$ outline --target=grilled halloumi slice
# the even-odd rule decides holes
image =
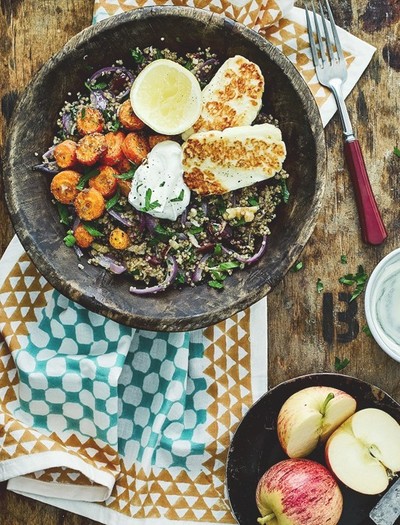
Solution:
[[[209,131],[192,134],[183,145],[183,157],[184,179],[187,186],[192,190],[202,195],[221,194],[240,188],[245,187],[272,177],[281,170],[283,162],[286,156],[286,149],[280,129],[270,124],[253,125],[225,129],[224,131]]]
[[[261,107],[264,88],[264,79],[260,69],[256,64],[241,56],[237,55],[226,60],[202,92],[202,112],[196,123],[188,130],[181,135],[185,141],[194,132],[213,130],[222,130],[230,127],[250,125],[256,117]]]

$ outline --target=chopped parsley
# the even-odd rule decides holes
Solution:
[[[184,284],[185,282],[185,275],[182,273],[178,273],[176,278],[176,282],[178,282],[180,284]]]
[[[220,255],[222,252],[222,245],[219,243],[217,243],[214,248],[214,254],[216,255]]]
[[[103,233],[99,231],[90,224],[86,222],[82,222],[82,224],[85,229],[88,233],[94,237],[101,237],[104,235]]]
[[[224,287],[223,282],[234,268],[240,267],[240,262],[236,261],[228,261],[220,264],[216,266],[209,268],[212,278],[212,280],[208,282],[208,285],[214,288],[221,289]]]
[[[68,208],[66,205],[61,203],[57,201],[56,204],[61,223],[67,225],[71,224],[70,223],[70,218]]]
[[[358,265],[358,270],[356,274],[347,274],[339,279],[339,282],[347,286],[356,286],[356,287],[350,299],[350,302],[359,296],[364,290],[368,277],[362,265]]]
[[[182,189],[178,197],[174,198],[175,199],[170,199],[170,202],[179,202],[183,201],[184,195],[184,189]]]
[[[156,201],[151,202],[152,192],[151,188],[146,189],[145,200],[145,205],[142,209],[141,211],[146,212],[148,212],[155,209],[155,208],[160,207],[160,203],[156,200]]]
[[[286,204],[288,203],[290,197],[290,193],[287,186],[286,179],[282,179],[284,178],[280,179],[280,184],[282,197],[282,201]]]
[[[219,270],[224,271],[230,270],[236,268],[240,266],[240,263],[237,261],[230,261],[222,263],[218,266],[218,268]]]
[[[143,63],[144,59],[144,56],[141,50],[137,47],[137,48],[131,50],[131,55],[133,59],[136,64],[140,64]]]
[[[219,196],[216,203],[217,209],[220,215],[223,215],[226,211],[227,207],[226,202],[223,198]]]
[[[222,282],[214,280],[212,280],[208,282],[208,284],[209,286],[217,289],[222,289],[224,288],[224,284]]]
[[[85,85],[89,91],[98,90],[102,90],[106,88],[108,84],[105,82],[92,83],[86,82],[85,81]]]
[[[119,187],[113,197],[110,198],[106,203],[106,209],[109,210],[115,206],[118,202],[120,197],[120,192]]]
[[[370,329],[368,325],[364,325],[363,329],[362,327],[362,332],[364,332],[367,336],[372,337],[372,334]]]
[[[316,285],[317,294],[318,293],[322,293],[322,292],[324,288],[324,286],[320,278],[318,278]]]
[[[83,190],[89,180],[90,179],[98,175],[99,173],[99,169],[95,168],[97,169],[92,169],[86,173],[81,176],[78,183],[75,187],[79,190]]]
[[[398,157],[400,157],[400,150],[396,145],[393,150],[394,154]]]
[[[341,255],[341,256],[340,260],[342,264],[347,264],[347,256],[345,255]]]
[[[174,234],[174,232],[173,231],[166,228],[160,224],[157,224],[154,228],[154,232],[162,237],[167,237],[169,240]]]
[[[199,226],[191,226],[188,231],[188,233],[192,233],[190,234],[195,235],[204,232],[203,227]]]
[[[232,222],[232,226],[237,227],[238,227],[242,226],[246,224],[246,222],[244,218],[239,218],[241,219],[235,219],[233,223]]]
[[[291,271],[295,273],[301,270],[303,267],[304,266],[302,261],[298,261],[293,267]]]
[[[249,206],[258,206],[259,204],[259,202],[257,198],[253,196],[252,196],[248,198],[248,202]]]
[[[133,167],[128,171],[124,173],[115,175],[115,178],[117,178],[121,180],[130,180],[133,178],[137,168],[136,166],[134,167]]]
[[[75,245],[76,241],[75,236],[74,238],[73,232],[72,230],[68,230],[66,235],[63,240],[65,244],[67,247],[71,247]]]
[[[344,358],[342,361],[339,357],[335,357],[334,367],[336,371],[340,371],[347,367],[347,366],[350,362],[351,361],[347,358]]]

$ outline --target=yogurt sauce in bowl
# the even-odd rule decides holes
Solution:
[[[372,273],[367,285],[365,300],[365,309],[368,325],[374,338],[381,348],[396,361],[400,362],[400,248],[388,254],[377,266]]]

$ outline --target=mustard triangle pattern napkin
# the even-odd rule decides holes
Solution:
[[[221,323],[203,330],[185,333],[158,333],[128,328],[87,310],[56,292],[38,272],[15,237],[0,262],[0,466],[0,481],[9,480],[8,489],[108,524],[202,524],[235,523],[225,493],[224,483],[227,451],[235,428],[247,410],[267,389],[266,308],[265,300]]]
[[[319,84],[312,61],[306,24],[305,10],[294,6],[294,0],[118,0],[95,0],[93,22],[97,22],[115,14],[119,14],[139,7],[169,4],[203,8],[236,20],[257,31],[284,53],[295,66],[303,77],[313,94],[319,107],[324,127],[337,111],[336,103],[332,94],[329,90]],[[348,78],[343,87],[345,97],[350,93],[368,65],[375,51],[374,47],[337,26],[347,64]]]

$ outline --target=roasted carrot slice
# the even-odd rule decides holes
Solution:
[[[83,106],[78,110],[76,120],[76,125],[78,132],[82,135],[86,135],[94,133],[99,133],[103,131],[105,123],[104,118],[101,112],[96,108],[89,106]]]
[[[86,135],[78,141],[76,152],[76,156],[78,161],[82,164],[90,166],[93,165],[101,159],[105,153],[107,148],[105,136],[99,133],[95,133],[88,135]]]
[[[74,141],[67,139],[60,143],[55,146],[54,151],[54,157],[57,164],[61,169],[69,168],[73,167],[77,162],[76,153],[77,145]]]
[[[91,244],[93,242],[94,238],[84,227],[81,223],[76,228],[74,232],[74,236],[76,240],[77,245],[82,248],[88,248]]]
[[[98,218],[104,213],[105,209],[105,202],[104,198],[99,191],[94,188],[88,188],[80,192],[75,199],[74,204],[77,215],[83,220],[89,221],[94,220]]]
[[[103,197],[107,199],[114,195],[118,187],[117,180],[114,176],[119,173],[111,166],[101,166],[99,169],[99,174],[89,179],[89,186],[94,188],[100,192]]]
[[[78,172],[71,170],[64,170],[55,175],[51,182],[50,189],[52,193],[56,200],[64,204],[72,204],[79,192],[79,191],[76,187],[80,178],[80,174]]]
[[[110,233],[109,238],[109,242],[111,246],[115,249],[120,250],[126,249],[130,244],[130,240],[128,234],[120,228],[116,228]]]
[[[116,170],[117,170],[119,174],[126,173],[131,170],[133,166],[131,162],[123,155],[123,157],[119,163],[114,166]]]
[[[136,164],[140,164],[146,157],[150,150],[147,139],[142,135],[138,133],[130,132],[126,137],[122,145],[122,150],[124,154],[128,159]]]
[[[160,134],[156,134],[154,135],[150,135],[148,138],[149,146],[151,150],[156,144],[168,140],[172,140],[170,136]]]
[[[125,180],[117,179],[117,183],[121,193],[123,195],[126,197],[128,197],[131,190],[132,184],[133,183],[129,180]]]
[[[120,131],[115,132],[110,132],[105,135],[107,149],[103,158],[102,161],[105,165],[113,166],[118,163],[124,159],[124,155],[121,148],[123,142],[125,138],[125,134]]]
[[[126,129],[130,131],[134,131],[144,129],[145,125],[143,121],[137,117],[132,108],[130,100],[129,99],[122,103],[118,111],[118,118],[122,126]]]

